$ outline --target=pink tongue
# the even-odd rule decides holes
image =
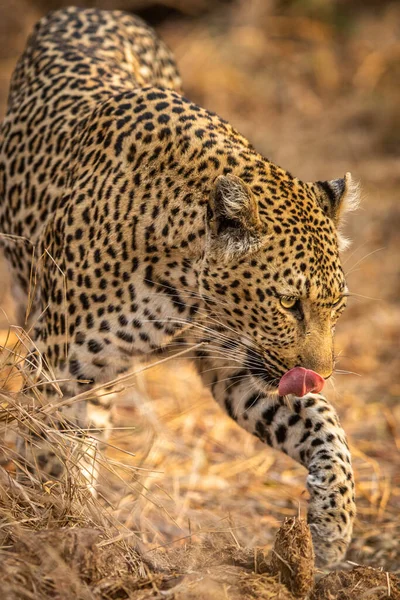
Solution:
[[[290,370],[284,375],[282,377],[280,381],[278,391],[281,396],[291,394],[301,397],[310,392],[320,392],[323,388],[325,382],[323,377],[311,370],[300,367],[295,367]]]

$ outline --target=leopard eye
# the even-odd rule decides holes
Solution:
[[[332,306],[333,307],[337,306],[341,301],[343,297],[344,296],[339,296],[338,298],[333,301]]]
[[[287,309],[291,309],[295,307],[296,304],[298,299],[295,297],[287,296],[283,296],[281,297],[280,298],[280,302],[283,308]]]

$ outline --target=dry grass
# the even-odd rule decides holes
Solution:
[[[43,386],[55,384],[44,369],[32,379],[32,371],[23,359],[28,341],[20,329],[16,334],[7,334],[0,357],[2,361],[0,389],[1,417],[0,438],[5,440],[16,423],[24,432],[46,433],[54,451],[66,465],[70,476],[63,482],[40,482],[34,474],[27,473],[28,481],[16,482],[14,478],[15,466],[21,464],[13,442],[1,443],[2,465],[0,469],[0,558],[3,570],[2,590],[5,600],[40,598],[125,599],[166,598],[200,600],[205,597],[236,599],[249,598],[281,599],[306,598],[311,591],[313,600],[354,597],[353,590],[358,589],[375,599],[400,597],[399,580],[392,574],[365,568],[323,577],[315,587],[314,559],[309,529],[301,518],[285,519],[270,553],[276,527],[301,499],[302,485],[292,483],[299,474],[283,470],[285,484],[275,481],[278,456],[266,457],[264,448],[250,438],[234,451],[243,433],[232,422],[222,418],[187,366],[179,369],[179,383],[169,376],[171,399],[166,398],[164,364],[141,372],[131,382],[122,378],[118,414],[123,426],[117,427],[106,455],[100,457],[103,473],[99,500],[92,497],[75,469],[81,450],[82,438],[69,433],[67,442],[49,420],[49,415],[58,416],[56,402],[49,406],[42,394]],[[191,407],[179,405],[179,395],[185,392],[185,378],[187,388],[197,400]],[[381,553],[380,559],[399,561],[398,549],[393,539],[386,555]],[[142,401],[147,393],[157,398],[157,389],[163,393],[163,399],[151,403]],[[356,541],[365,543],[365,535],[357,534]],[[132,393],[136,394],[136,409],[132,410]],[[122,401],[129,395],[130,406]],[[345,563],[342,568],[349,569],[352,563]]]
[[[363,183],[362,209],[348,221],[347,231],[354,243],[343,259],[353,297],[338,328],[336,348],[340,355],[339,369],[349,373],[338,373],[327,395],[337,408],[351,444],[357,488],[358,518],[348,560],[338,574],[322,579],[313,592],[313,599],[398,598],[398,581],[386,572],[400,573],[400,420],[399,345],[400,329],[398,234],[400,225],[398,156],[400,133],[400,42],[396,28],[400,18],[398,2],[382,2],[371,9],[344,10],[346,3],[298,3],[287,11],[262,0],[232,4],[201,19],[166,20],[159,29],[177,55],[188,95],[227,118],[252,140],[260,151],[304,179],[337,178],[349,169]],[[64,487],[32,481],[30,486],[15,485],[3,470],[0,481],[2,554],[7,598],[111,598],[206,598],[255,598],[290,598],[290,592],[269,575],[267,556],[282,520],[306,513],[305,470],[287,457],[269,450],[241,430],[220,411],[183,357],[177,366],[159,365],[125,383],[116,406],[117,424],[104,463],[99,500],[93,500],[77,479]],[[3,428],[10,432],[11,420],[40,428],[43,417],[41,391],[24,365],[25,343],[18,330],[12,329],[7,351],[0,354]],[[0,71],[3,91],[28,27],[43,9],[39,3],[25,2],[26,11],[14,0],[13,23],[4,35]],[[8,432],[1,461],[12,474],[16,449]],[[14,324],[13,306],[5,295],[0,304]],[[358,568],[350,570],[355,564],[370,565],[382,572]],[[69,454],[56,437],[57,451]],[[4,337],[9,330],[3,319]]]

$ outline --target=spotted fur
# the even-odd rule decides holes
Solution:
[[[257,153],[228,122],[182,97],[180,79],[171,53],[144,22],[125,13],[69,8],[51,14],[38,23],[12,78],[7,115],[2,125],[0,143],[0,228],[5,252],[23,292],[31,291],[35,346],[53,370],[66,397],[108,381],[131,368],[134,363],[166,351],[194,347],[193,358],[202,377],[219,404],[237,423],[267,444],[290,455],[308,469],[309,515],[318,560],[332,563],[342,557],[350,540],[354,515],[354,483],[348,446],[334,409],[322,395],[309,394],[302,398],[278,396],[277,385],[284,372],[298,365],[313,369],[328,379],[334,367],[333,328],[346,303],[346,284],[338,253],[338,225],[346,204],[355,202],[350,176],[330,182],[304,183]],[[110,410],[109,396],[95,397],[62,410],[73,427],[107,426]],[[63,467],[41,438],[25,455],[27,463],[38,464],[47,478],[62,476]],[[87,478],[94,476],[96,468],[87,456],[81,464]],[[285,309],[279,300],[286,295],[297,299],[292,309]],[[94,455],[93,442],[87,455]]]

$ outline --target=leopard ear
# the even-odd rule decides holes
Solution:
[[[360,200],[360,192],[358,184],[352,178],[350,173],[346,173],[345,178],[324,182],[318,181],[315,185],[318,203],[326,214],[332,219],[336,226],[339,250],[345,250],[350,244],[350,240],[343,236],[341,230],[343,224],[345,213],[357,210]]]
[[[359,187],[357,183],[353,181],[350,173],[346,173],[345,178],[328,181],[320,181],[316,182],[316,191],[319,204],[327,216],[333,220],[336,226],[338,226],[344,214],[348,212],[356,210],[359,204]]]
[[[214,188],[209,206],[208,222],[214,249],[218,247],[221,252],[232,257],[237,254],[246,253],[259,244],[260,239],[261,223],[258,211],[258,203],[249,186],[237,176],[229,174],[216,177]]]

